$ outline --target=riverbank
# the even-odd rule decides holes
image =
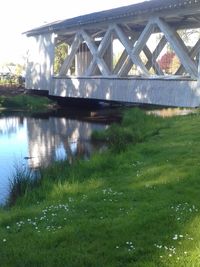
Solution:
[[[26,89],[22,88],[17,88],[12,87],[10,88],[0,87],[0,109],[3,110],[5,109],[10,110],[15,110],[32,111],[36,112],[41,111],[52,109],[55,105],[55,103],[51,100],[44,96],[35,95],[30,93]]]
[[[119,137],[127,136],[129,140],[124,146],[123,138],[118,138],[111,150],[93,156],[90,161],[78,161],[71,165],[65,162],[57,163],[44,172],[39,186],[25,190],[25,195],[17,201],[14,207],[0,210],[0,242],[1,266],[68,266],[72,267],[91,266],[140,266],[144,267],[155,266],[199,266],[200,218],[199,181],[200,165],[199,161],[200,143],[199,137],[200,133],[200,117],[198,113],[185,116],[166,119],[141,117],[140,123],[137,127],[137,136],[143,136],[133,143],[134,133],[134,115],[129,113],[127,121],[127,127],[117,129]]]
[[[24,94],[28,93],[26,89],[22,87],[7,87],[0,85],[0,96],[12,96]]]

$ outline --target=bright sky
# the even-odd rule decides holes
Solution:
[[[28,49],[28,44],[26,36],[22,35],[22,32],[26,31],[38,26],[54,21],[78,16],[80,15],[102,10],[118,7],[145,1],[146,0],[108,0],[104,1],[90,0],[71,0],[73,1],[61,0],[52,1],[46,0],[5,0],[1,2],[0,31],[1,35],[0,44],[0,65],[8,62],[21,63],[21,59]]]

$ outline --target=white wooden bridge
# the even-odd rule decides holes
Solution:
[[[200,0],[151,0],[141,3],[90,14],[48,24],[25,33],[31,39],[31,44],[27,67],[26,84],[27,89],[48,90],[50,95],[63,97],[91,99],[105,101],[118,101],[123,102],[192,107],[200,106]],[[62,44],[66,45],[66,56],[59,68],[59,72],[54,70],[56,50]]]

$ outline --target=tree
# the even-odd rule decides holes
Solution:
[[[166,52],[161,58],[158,62],[159,65],[162,70],[169,74],[171,71],[169,70],[171,70],[174,57],[176,56],[174,52],[168,51],[170,52]]]
[[[62,43],[57,46],[56,45],[55,52],[54,69],[54,73],[57,74],[58,74],[63,63],[68,54],[68,45],[66,43]]]
[[[179,30],[178,33],[181,38],[183,41],[187,46],[191,46],[191,42],[192,43],[194,44],[195,40],[197,41],[200,37],[200,30],[199,28],[197,29],[189,29]]]

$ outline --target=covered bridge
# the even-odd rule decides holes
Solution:
[[[163,105],[193,107],[200,106],[200,0],[151,0],[149,1],[118,8],[94,13],[48,24],[31,30],[25,33],[32,41],[27,65],[26,84],[27,89],[47,90],[51,96],[91,99],[106,101],[114,101]],[[64,58],[61,58],[55,69],[56,54],[63,44],[65,49]]]

